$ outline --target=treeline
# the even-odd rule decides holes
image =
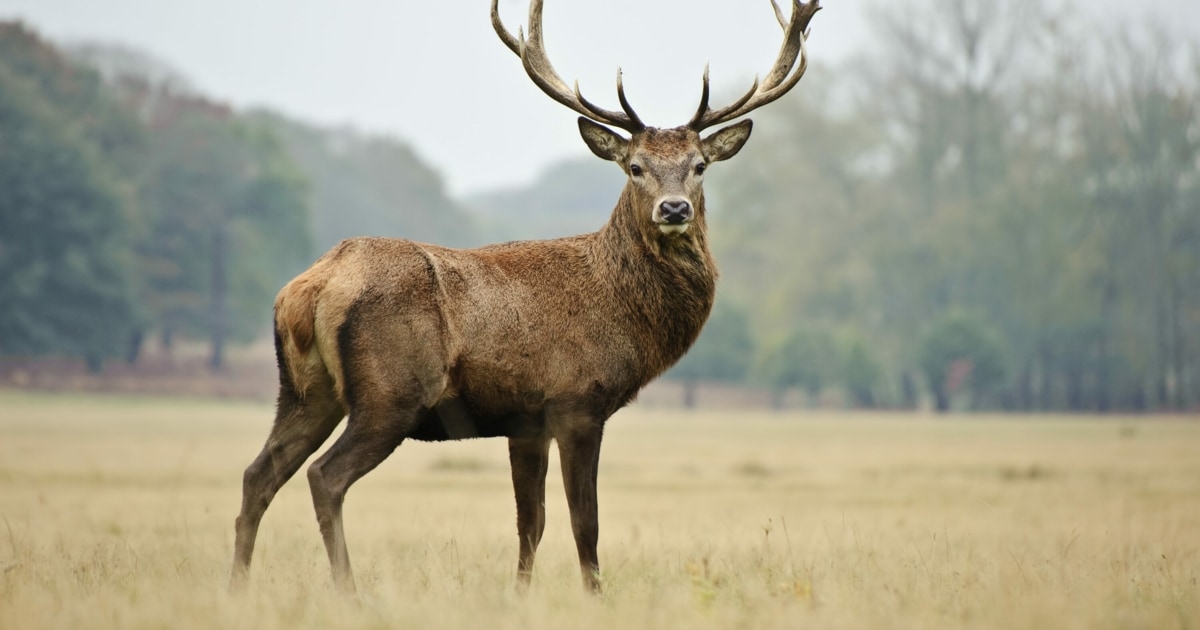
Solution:
[[[713,378],[755,383],[781,393],[794,388],[857,406],[1096,411],[1194,409],[1200,402],[1200,48],[1161,26],[1119,22],[1095,24],[1036,0],[1000,3],[983,0],[919,0],[879,5],[871,36],[874,47],[858,63],[835,72],[810,71],[798,93],[761,114],[760,132],[729,166],[713,173],[713,232],[722,271],[721,300],[701,342],[674,374],[686,380]]]
[[[700,340],[668,377],[683,380],[691,400],[699,383],[717,380],[770,390],[777,405],[794,400],[859,407],[1094,411],[1195,409],[1200,403],[1200,50],[1165,27],[1123,22],[1096,24],[1038,0],[908,0],[877,5],[864,57],[835,71],[815,62],[797,92],[755,115],[758,131],[743,153],[710,175],[710,230],[722,274],[716,308]],[[440,177],[401,141],[305,125],[273,113],[236,111],[191,89],[177,75],[136,53],[101,47],[62,53],[19,24],[0,24],[0,356],[80,356],[95,368],[111,357],[135,358],[146,340],[204,339],[217,366],[228,343],[267,333],[271,299],[282,284],[338,239],[359,234],[392,235],[453,245],[584,232],[598,228],[616,200],[621,175],[610,163],[571,162],[552,169],[529,190],[500,192],[471,200],[475,215],[446,195]]]
[[[490,241],[545,239],[595,231],[607,221],[626,178],[619,167],[610,162],[599,160],[589,155],[561,161],[551,165],[528,186],[492,191],[467,199],[467,204],[479,219],[481,227]]]
[[[468,216],[445,195],[440,177],[417,159],[404,143],[345,130],[318,129],[269,113],[242,113],[196,92],[168,68],[136,52],[112,47],[83,47],[65,53],[19,23],[0,23],[0,357],[83,357],[93,370],[114,356],[134,362],[148,338],[155,335],[168,350],[180,337],[207,341],[211,367],[221,368],[228,343],[253,339],[270,329],[271,300],[281,285],[339,239],[358,234],[401,235],[459,245],[478,240]]]

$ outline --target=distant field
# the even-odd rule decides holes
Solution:
[[[264,520],[247,594],[234,598],[225,591],[242,470],[259,450],[272,416],[266,405],[185,400],[0,394],[0,628],[516,628],[841,628],[845,627],[1090,628],[1194,628],[1200,625],[1200,440],[1199,419],[1007,417],[709,412],[691,414],[634,408],[615,417],[607,433],[600,477],[601,557],[607,594],[600,600],[582,594],[557,468],[550,470],[547,529],[532,590],[523,597],[514,591],[516,556],[515,520],[503,441],[434,445],[405,443],[392,458],[350,491],[345,524],[362,597],[353,603],[334,594],[302,473],[285,487]]]

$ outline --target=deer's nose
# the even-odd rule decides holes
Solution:
[[[683,223],[691,218],[692,210],[690,204],[685,200],[677,201],[663,201],[660,205],[660,215],[666,223],[675,225]]]

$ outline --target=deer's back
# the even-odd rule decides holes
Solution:
[[[468,411],[479,421],[538,415],[547,404],[621,406],[645,383],[637,364],[638,339],[613,300],[613,289],[589,257],[586,237],[504,244],[471,250],[460,250],[396,239],[360,238],[341,243],[285,288],[276,303],[279,314],[289,302],[312,301],[314,349],[332,378],[336,395],[350,407],[366,396],[416,400],[432,410],[447,403]],[[278,314],[280,329],[289,326]]]

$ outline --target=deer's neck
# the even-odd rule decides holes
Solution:
[[[639,216],[640,209],[635,207],[631,190],[627,184],[609,221],[597,235],[593,259],[624,315],[639,335],[647,335],[641,342],[649,380],[674,364],[690,347],[698,335],[712,308],[717,274],[715,263],[708,248],[702,198],[697,209],[697,218],[688,231],[679,235],[663,235],[654,227],[647,228],[649,210],[645,210],[646,217]]]

